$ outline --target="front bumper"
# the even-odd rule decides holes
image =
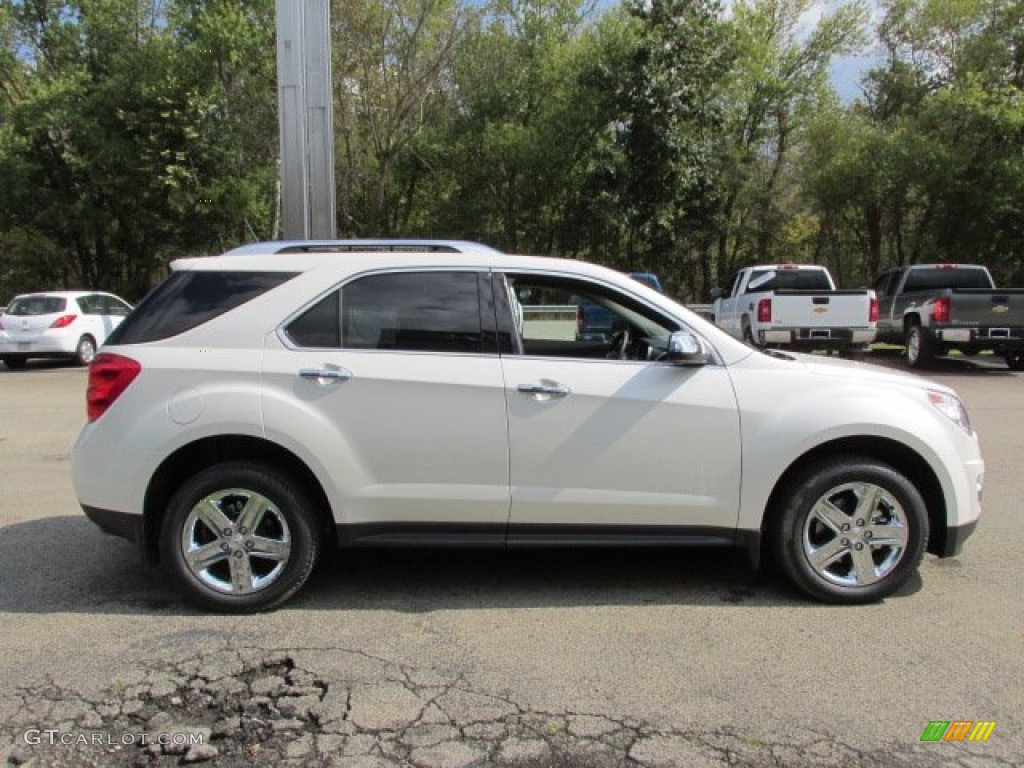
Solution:
[[[965,541],[974,533],[977,523],[977,519],[968,523],[958,526],[952,526],[947,528],[944,543],[940,550],[935,553],[940,557],[954,557],[961,554]]]
[[[100,528],[105,533],[126,539],[140,546],[144,541],[144,519],[142,515],[126,513],[98,508],[82,504],[82,509],[86,516]]]

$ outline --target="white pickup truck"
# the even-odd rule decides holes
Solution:
[[[735,274],[727,292],[714,289],[713,321],[725,331],[756,346],[781,346],[807,349],[834,349],[848,353],[864,348],[875,339],[878,316],[878,302],[873,290],[838,290],[827,268],[815,265],[780,264],[746,267]]]

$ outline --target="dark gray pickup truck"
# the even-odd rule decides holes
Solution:
[[[879,275],[873,286],[879,301],[878,342],[905,345],[908,363],[913,367],[926,367],[936,356],[957,350],[969,355],[990,351],[1003,356],[1011,370],[1024,370],[1024,289],[996,288],[988,269],[979,265],[955,264],[921,264],[894,269]]]

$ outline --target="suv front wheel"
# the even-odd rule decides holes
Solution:
[[[316,562],[321,546],[315,512],[306,492],[288,476],[269,466],[246,462],[229,462],[209,467],[187,480],[169,502],[163,522],[160,544],[162,560],[191,598],[205,607],[224,612],[248,613],[271,609],[287,599],[305,584]]]
[[[919,566],[928,537],[928,517],[921,495],[906,477],[889,465],[865,456],[843,456],[828,461],[803,473],[789,484],[774,542],[778,561],[792,582],[809,595],[825,602],[843,604],[874,602],[891,594],[901,587]]]

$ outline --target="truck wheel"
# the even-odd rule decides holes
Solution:
[[[907,330],[905,344],[907,361],[911,368],[924,368],[934,362],[935,352],[930,338],[924,331],[920,325],[912,325]]]
[[[1015,371],[1024,371],[1024,352],[1018,351],[1008,352],[1003,356],[1009,369]]]
[[[776,557],[784,572],[797,587],[814,598],[836,604],[872,603],[891,594],[901,587],[917,568],[923,556],[928,536],[928,519],[924,503],[918,491],[906,477],[889,465],[868,457],[855,455],[837,457],[807,470],[789,483],[774,541]]]
[[[250,613],[274,608],[290,597],[306,582],[318,558],[321,542],[314,506],[303,489],[289,476],[267,465],[239,461],[212,465],[185,482],[169,502],[163,522],[160,543],[162,561],[192,600],[207,608],[229,613]]]

